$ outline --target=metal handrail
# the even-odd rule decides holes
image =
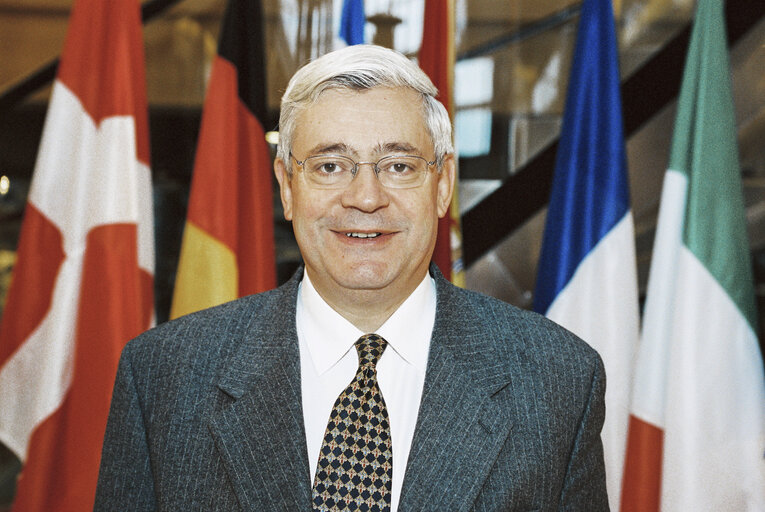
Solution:
[[[42,66],[37,70],[4,91],[0,96],[0,113],[7,111],[23,101],[26,98],[52,82],[55,78],[60,59],[57,57]],[[141,10],[142,20],[144,24],[160,14],[169,7],[180,2],[182,0],[150,0],[141,5]]]
[[[552,182],[558,140],[557,138],[515,173],[504,180],[501,185],[462,216],[463,256],[465,266],[469,266],[492,249],[539,211],[548,203]],[[691,30],[690,23],[622,84],[621,89],[625,137],[628,138],[678,96]],[[748,0],[727,0],[725,7],[726,22],[729,45],[733,45],[765,16],[765,2],[752,2]]]

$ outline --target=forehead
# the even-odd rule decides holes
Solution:
[[[335,89],[325,91],[316,102],[302,111],[297,118],[292,150],[302,156],[321,151],[325,148],[344,147],[359,157],[381,152],[380,148],[402,145],[411,146],[419,153],[431,155],[433,146],[426,124],[420,95],[412,89],[378,87],[362,91]]]

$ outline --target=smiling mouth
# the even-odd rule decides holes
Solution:
[[[364,239],[377,238],[383,234],[379,232],[372,233],[350,232],[345,232],[345,236],[349,238],[355,238]]]

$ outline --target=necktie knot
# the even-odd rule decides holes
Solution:
[[[359,361],[359,365],[362,367],[366,367],[370,366],[374,368],[379,360],[387,345],[387,341],[378,335],[374,334],[366,334],[355,341],[355,346],[358,353]]]

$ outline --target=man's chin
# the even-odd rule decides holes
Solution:
[[[349,290],[356,290],[361,291],[365,290],[374,291],[378,291],[387,287],[391,284],[392,280],[385,278],[378,274],[356,274],[352,276],[341,276],[337,281],[340,286]]]
[[[332,272],[334,280],[341,286],[350,290],[377,290],[384,289],[395,281],[396,275],[395,269],[390,268],[390,265],[385,262],[369,261],[357,262],[359,263],[350,264],[344,269],[338,269],[334,272]]]

